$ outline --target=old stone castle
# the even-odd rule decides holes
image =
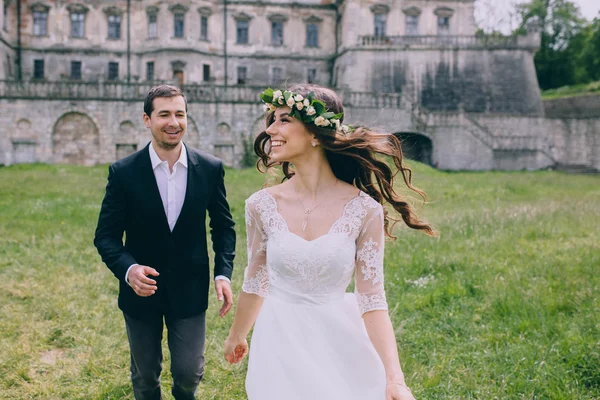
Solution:
[[[541,36],[533,26],[525,36],[491,37],[478,35],[474,19],[474,0],[164,0],[48,0],[42,1],[0,0],[0,164],[35,162],[93,164],[111,162],[145,146],[150,136],[142,123],[142,101],[149,88],[160,81],[181,85],[189,98],[188,144],[220,156],[228,165],[239,166],[243,158],[245,141],[264,128],[263,110],[257,96],[266,86],[281,87],[297,82],[313,82],[335,88],[344,100],[347,123],[361,123],[398,134],[404,141],[406,155],[444,169],[467,170],[504,169],[534,169],[559,166],[600,170],[600,117],[548,111],[540,97],[533,60]]]

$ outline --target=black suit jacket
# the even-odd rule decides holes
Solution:
[[[108,182],[98,221],[94,243],[107,266],[119,280],[120,286],[118,303],[121,310],[132,317],[141,318],[158,314],[171,315],[182,318],[198,315],[207,309],[209,290],[211,284],[206,235],[206,214],[208,210],[215,261],[214,274],[231,278],[235,251],[235,237],[234,224],[226,198],[223,164],[220,160],[208,154],[186,147],[188,159],[186,194],[182,210],[171,233],[151,164],[149,146],[109,166]],[[134,263],[150,266],[161,274],[155,278],[158,289],[154,295],[147,297],[139,297],[125,281],[125,274],[129,267]],[[123,244],[123,233],[127,238]]]

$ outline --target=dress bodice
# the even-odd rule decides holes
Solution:
[[[300,302],[317,302],[343,295],[355,273],[356,283],[356,292],[360,308],[364,312],[376,309],[387,309],[383,284],[383,250],[384,246],[383,209],[380,204],[363,192],[345,204],[342,214],[331,226],[326,234],[309,241],[291,232],[285,220],[278,210],[276,199],[265,188],[250,197],[246,202],[246,220],[248,239],[248,265],[242,290],[264,296],[270,295],[286,296]]]

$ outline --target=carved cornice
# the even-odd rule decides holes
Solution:
[[[190,8],[186,6],[181,4],[176,4],[169,6],[169,11],[170,11],[175,14],[177,13],[180,14],[185,14],[189,9]]]
[[[172,68],[174,70],[183,70],[186,64],[186,62],[185,61],[177,60],[171,62]]]
[[[116,16],[120,16],[124,13],[123,10],[115,6],[109,6],[104,8],[103,7],[103,12],[107,15],[112,16],[112,15]]]
[[[307,23],[313,23],[313,24],[317,23],[321,23],[323,20],[323,19],[314,15],[312,15],[309,17],[304,19],[304,22]]]
[[[235,20],[242,21],[249,21],[254,17],[250,15],[243,12],[240,12],[232,15]]]
[[[388,14],[390,10],[390,8],[388,5],[379,3],[380,4],[376,4],[370,7],[370,9],[372,13],[377,15],[382,14]]]
[[[86,6],[82,4],[70,4],[65,8],[71,13],[84,14],[88,12],[89,10],[90,9]]]
[[[146,7],[146,13],[149,15],[157,15],[160,10],[161,9],[157,6],[150,6]]]
[[[446,7],[440,7],[436,9],[435,8],[434,14],[438,16],[439,17],[452,17],[453,13],[454,15],[454,11],[452,8]]]
[[[50,8],[50,6],[49,6],[44,3],[40,2],[36,2],[30,6],[32,12],[45,12],[47,13]]]
[[[412,16],[419,16],[421,13],[422,12],[420,8],[413,6],[411,7],[409,7],[402,10],[405,15]]]
[[[208,17],[211,15],[212,15],[213,11],[210,7],[199,7],[197,10],[200,15]]]
[[[271,14],[267,17],[269,21],[274,22],[280,22],[282,23],[287,21],[288,20],[288,16],[281,14]]]

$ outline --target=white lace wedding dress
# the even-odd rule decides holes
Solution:
[[[383,259],[384,241],[383,210],[380,204],[363,192],[346,204],[340,217],[333,224],[326,235],[308,241],[291,232],[278,210],[276,199],[264,188],[246,200],[246,218],[248,242],[248,265],[245,272],[243,291],[266,297],[251,338],[246,388],[248,400],[384,400],[386,383],[383,365],[367,334],[361,315],[368,310],[387,310],[383,281]],[[345,293],[353,275],[355,276],[355,293]]]

